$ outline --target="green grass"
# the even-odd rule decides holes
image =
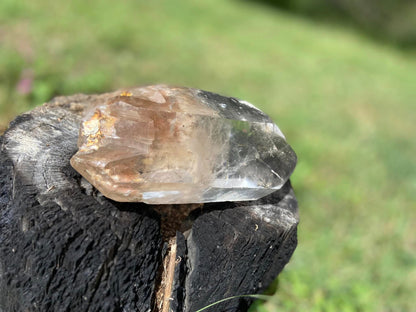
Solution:
[[[414,290],[416,283],[416,146],[415,141],[416,57],[387,45],[378,44],[355,32],[313,22],[243,1],[202,0],[198,1],[81,1],[55,2],[43,0],[29,2],[4,0],[0,4],[0,125],[4,125],[17,114],[50,99],[53,95],[83,92],[101,92],[127,86],[161,82],[191,86],[234,96],[251,101],[271,115],[281,128],[298,155],[299,161],[292,180],[300,205],[299,245],[290,263],[280,275],[277,292],[270,302],[256,304],[252,311],[414,311]],[[19,95],[15,88],[24,69],[31,70],[34,78],[32,92],[27,95]]]

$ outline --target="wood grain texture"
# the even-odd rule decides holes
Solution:
[[[106,198],[98,192],[70,166],[69,160],[77,149],[78,130],[83,112],[109,95],[102,95],[60,97],[15,119],[0,140],[0,311],[151,311],[158,304],[154,302],[165,245],[162,238],[160,213],[163,208],[139,203],[117,203]],[[176,264],[174,269],[170,310],[178,312],[192,311],[229,296],[260,292],[265,290],[289,260],[296,246],[297,206],[291,185],[287,183],[280,191],[258,201],[248,202],[207,204],[193,211],[176,233]],[[208,311],[246,311],[251,300],[242,299],[227,302]]]
[[[194,311],[220,299],[238,295],[255,294],[265,290],[280,272],[289,260],[297,244],[297,203],[289,182],[282,189],[258,201],[224,204],[220,209],[216,204],[205,205],[204,212],[195,219],[187,240],[188,269],[185,287],[186,296],[185,305],[187,311]],[[242,311],[246,310],[251,299],[237,299],[211,308],[206,311]]]

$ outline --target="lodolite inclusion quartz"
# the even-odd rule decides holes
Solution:
[[[111,94],[104,103],[96,106],[90,111],[82,122],[78,143],[79,151],[71,158],[71,165],[106,197],[123,202],[144,202],[150,204],[168,204],[255,200],[267,195],[282,187],[292,173],[296,164],[296,155],[286,141],[281,131],[266,114],[247,102],[196,89],[158,85],[136,88]]]

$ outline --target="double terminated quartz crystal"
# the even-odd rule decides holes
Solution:
[[[129,202],[144,202],[150,204],[167,204],[254,200],[269,194],[278,189],[287,181],[296,164],[296,154],[286,142],[282,133],[266,114],[247,102],[195,89],[157,85],[137,88],[110,95],[105,103],[94,108],[83,121],[78,142],[79,150],[71,159],[72,166],[104,195],[116,201]]]

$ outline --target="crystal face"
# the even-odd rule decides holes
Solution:
[[[150,204],[168,204],[255,200],[267,195],[280,188],[288,179],[296,164],[296,154],[286,142],[282,133],[266,114],[247,102],[196,89],[157,85],[137,88],[111,94],[105,102],[91,110],[82,123],[78,143],[79,151],[71,158],[71,165],[104,195],[116,201],[129,202],[144,202]]]

